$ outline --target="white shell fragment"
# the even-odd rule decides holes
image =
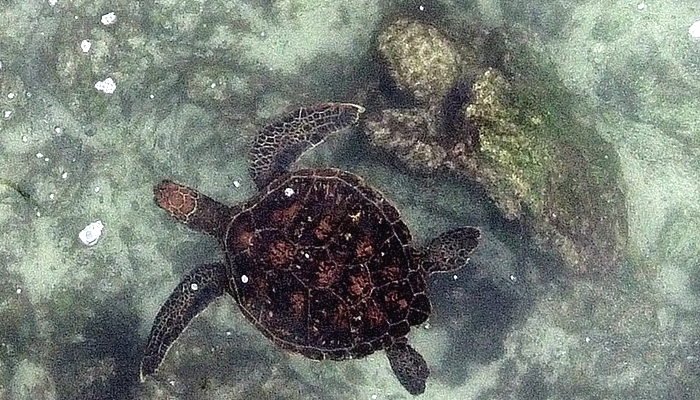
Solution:
[[[113,24],[116,20],[116,16],[114,12],[110,12],[110,13],[102,15],[101,19],[101,23],[104,25],[109,25]]]
[[[98,91],[108,94],[110,94],[114,92],[116,88],[116,84],[112,78],[106,78],[106,79],[102,81],[98,81],[94,86]]]
[[[92,43],[88,40],[83,40],[80,45],[80,47],[83,52],[84,53],[88,53],[91,47]]]
[[[699,38],[700,36],[700,21],[696,21],[690,26],[689,31],[690,36],[694,38]]]
[[[78,235],[78,236],[82,243],[88,246],[92,246],[97,243],[102,233],[104,226],[102,222],[98,220],[98,221],[91,223],[82,230]]]
[[[292,187],[287,187],[284,191],[284,195],[287,197],[291,197],[295,192]]]

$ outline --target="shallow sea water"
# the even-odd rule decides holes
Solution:
[[[700,7],[691,2],[595,1],[329,1],[325,0],[108,2],[104,1],[7,1],[0,12],[0,399],[392,399],[411,398],[394,377],[382,351],[361,360],[314,362],[276,348],[246,321],[230,298],[219,299],[195,320],[170,351],[157,376],[139,383],[138,364],[154,315],[183,275],[197,265],[222,259],[214,241],[175,223],[153,202],[152,186],[165,177],[190,185],[225,203],[243,202],[255,192],[244,158],[258,126],[293,107],[330,100],[362,102],[378,74],[369,61],[377,30],[394,15],[416,16],[438,25],[480,22],[486,28],[509,26],[524,30],[538,53],[546,55],[566,89],[581,100],[578,114],[619,154],[622,171],[620,185],[626,196],[629,246],[627,259],[601,277],[572,276],[558,259],[537,244],[518,223],[505,220],[479,183],[445,172],[424,175],[408,172],[387,155],[372,151],[358,130],[346,132],[303,157],[298,166],[336,166],[358,173],[392,199],[420,245],[446,229],[471,224],[482,228],[484,239],[470,261],[477,271],[434,275],[428,280],[434,310],[428,322],[411,330],[410,341],[432,368],[424,399],[700,399],[700,327],[698,323],[700,239],[700,42],[691,26],[700,19]],[[79,239],[80,231],[98,220],[104,225],[98,241],[88,246]]]

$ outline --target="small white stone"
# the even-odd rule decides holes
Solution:
[[[67,179],[68,175],[68,173],[67,172],[63,172],[62,176],[61,174],[62,179],[65,179],[63,180]]]
[[[42,158],[44,157],[43,153],[36,153],[36,157],[38,158]]]
[[[689,34],[694,38],[700,38],[700,20],[695,22],[690,26],[689,30]]]
[[[96,244],[100,238],[105,225],[99,220],[91,223],[87,226],[80,232],[78,236],[81,241],[84,244],[88,246],[92,246]]]
[[[58,127],[58,126],[54,128],[55,133],[59,134],[63,132],[62,131],[61,127]]]
[[[94,192],[97,193],[100,191],[100,187],[98,186],[97,185],[94,189]]]
[[[23,142],[26,143],[28,142],[28,138],[27,136],[23,136],[22,139]]]
[[[234,187],[238,188],[239,186],[240,188],[241,184],[239,181],[235,180],[233,182]]]
[[[113,24],[116,20],[116,16],[114,12],[109,12],[111,13],[106,14],[101,17],[101,23],[104,25],[109,25]]]
[[[639,3],[637,6],[638,10],[642,10],[647,6],[643,3]]]
[[[9,99],[13,99],[15,97],[15,93],[12,93],[12,92],[7,95],[7,96]]]
[[[9,118],[12,113],[12,111],[10,110],[8,110],[4,112],[4,116],[5,118]]]
[[[113,93],[116,89],[116,84],[113,80],[112,78],[106,78],[105,80],[96,82],[94,86],[97,90],[107,94],[109,94]]]
[[[453,274],[453,280],[455,280],[455,282],[458,278],[459,277],[455,274],[454,276]]]
[[[55,195],[54,193],[50,193],[49,195],[49,199],[54,200],[55,196]]]
[[[88,53],[91,47],[91,42],[88,40],[83,40],[80,45],[81,50],[85,53]]]
[[[241,278],[241,282],[245,284],[246,283],[248,283],[249,279],[246,275],[242,275]]]
[[[22,289],[21,287],[17,287],[16,289],[16,293],[19,295],[20,293],[21,295]]]
[[[198,285],[197,283],[193,283],[190,285],[190,289],[193,291],[197,291],[198,289]]]
[[[54,6],[57,4],[57,0],[48,0],[49,5],[53,7]]]
[[[290,187],[289,187],[284,190],[284,195],[287,197],[291,197],[296,192]]]

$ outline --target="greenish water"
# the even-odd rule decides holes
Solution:
[[[184,273],[197,265],[222,258],[213,241],[176,224],[153,203],[152,186],[164,178],[174,179],[228,203],[242,202],[256,190],[247,173],[245,155],[258,126],[291,107],[330,100],[363,102],[379,75],[370,60],[376,34],[394,15],[408,15],[459,31],[459,25],[479,21],[484,28],[513,27],[525,32],[520,39],[550,61],[552,70],[581,107],[570,111],[599,133],[619,156],[629,224],[627,258],[601,276],[573,276],[516,223],[505,221],[479,184],[446,172],[427,175],[407,172],[388,155],[372,151],[357,130],[331,141],[303,159],[301,165],[335,165],[362,175],[395,202],[419,244],[455,225],[478,225],[484,230],[484,241],[471,260],[480,272],[472,277],[463,272],[430,277],[429,286],[435,309],[428,324],[412,329],[409,339],[432,369],[424,399],[700,399],[699,326],[698,322],[700,240],[700,42],[688,30],[700,17],[700,7],[692,3],[495,1],[404,2],[299,0],[271,1],[179,1],[139,2],[7,0],[0,9],[0,399],[208,399],[253,398],[392,399],[412,397],[398,384],[383,353],[345,362],[313,362],[277,349],[245,320],[231,299],[220,299],[197,319],[172,348],[157,377],[138,382],[138,364],[154,315]],[[84,227],[98,220],[105,226],[97,243],[87,247],[77,236]]]

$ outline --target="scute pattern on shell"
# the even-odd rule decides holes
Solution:
[[[246,204],[230,223],[226,237],[226,252],[233,270],[229,284],[244,313],[264,334],[281,347],[297,351],[313,359],[361,357],[386,347],[409,332],[410,326],[423,322],[430,312],[430,304],[425,294],[424,272],[420,270],[410,245],[411,237],[397,210],[376,190],[368,186],[358,176],[335,169],[296,171],[277,179]]]

